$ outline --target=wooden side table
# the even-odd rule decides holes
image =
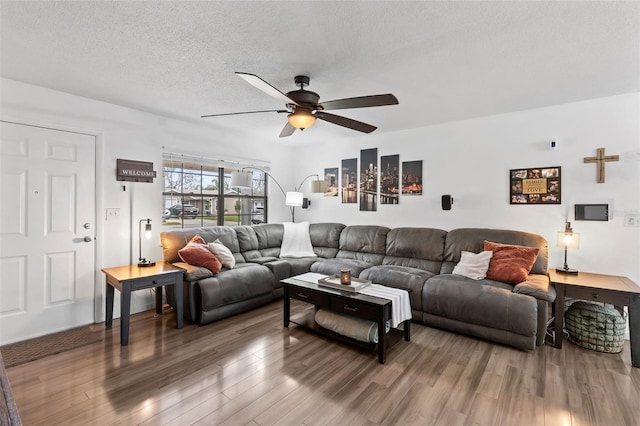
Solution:
[[[564,301],[565,297],[612,304],[619,307],[628,306],[630,336],[631,362],[633,367],[640,368],[640,287],[627,277],[581,272],[577,274],[563,274],[551,269],[549,273],[551,283],[555,285],[557,295],[553,307],[555,319],[555,348],[561,348],[563,343],[564,315]]]
[[[156,306],[156,313],[162,314],[162,286],[175,285],[176,310],[176,322],[178,330],[183,327],[183,269],[164,262],[157,262],[155,266],[147,267],[139,267],[135,264],[101,269],[106,275],[106,328],[112,327],[114,294],[114,289],[118,289],[121,293],[121,345],[127,345],[129,338],[131,292],[136,290],[152,288],[157,288],[155,300]]]

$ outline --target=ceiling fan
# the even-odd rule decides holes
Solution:
[[[284,93],[254,74],[240,72],[236,72],[236,74],[257,88],[269,95],[285,103],[286,109],[278,110],[266,110],[204,115],[200,118],[230,115],[272,112],[281,113],[288,113],[288,121],[279,136],[284,137],[290,136],[298,129],[303,130],[312,126],[317,118],[334,124],[365,133],[370,133],[378,127],[369,124],[341,116],[325,112],[327,110],[331,110],[370,107],[392,105],[398,104],[397,98],[391,94],[374,95],[341,99],[323,102],[319,102],[320,97],[317,93],[303,89],[309,85],[310,77],[302,75],[296,76],[293,81],[300,89]]]

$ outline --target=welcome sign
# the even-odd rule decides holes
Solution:
[[[143,182],[152,183],[154,178],[156,177],[156,173],[153,169],[153,162],[146,162],[122,159],[117,159],[117,181],[124,181]]]

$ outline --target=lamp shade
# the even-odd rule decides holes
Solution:
[[[303,193],[299,192],[288,191],[290,192],[286,192],[286,195],[285,204],[289,206],[300,207],[302,206],[303,202],[303,197],[304,199]]]
[[[579,249],[580,234],[575,232],[568,233],[564,231],[558,231],[557,234],[557,243],[556,248],[565,248],[568,250],[575,250]]]
[[[238,188],[249,188],[252,186],[253,174],[252,172],[233,172],[231,175],[231,182],[230,186]]]
[[[288,120],[290,124],[294,127],[298,129],[305,129],[310,127],[315,123],[316,117],[308,110],[300,108],[294,112],[288,115]]]
[[[579,248],[580,234],[572,231],[570,222],[565,222],[565,230],[557,232],[557,241],[556,248],[563,248],[567,250],[576,250]]]
[[[327,184],[326,181],[322,180],[313,180],[309,182],[309,191],[312,193],[322,193],[326,192],[327,188]]]
[[[578,270],[569,268],[567,260],[567,254],[568,250],[575,250],[579,248],[579,244],[580,234],[573,232],[570,222],[565,222],[565,230],[557,233],[557,240],[556,247],[564,249],[564,266],[561,268],[556,268],[557,272],[565,274],[578,274]]]

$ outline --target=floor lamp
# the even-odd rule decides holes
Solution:
[[[325,181],[321,180],[318,174],[311,174],[305,177],[297,187],[294,187],[294,191],[285,191],[278,181],[268,171],[255,167],[244,167],[241,171],[231,173],[231,187],[248,188],[252,186],[253,172],[245,172],[245,170],[250,169],[261,171],[271,178],[285,197],[285,204],[290,207],[292,222],[295,222],[295,207],[299,207],[303,205],[304,199],[304,194],[300,191],[305,181],[314,175],[317,179],[309,181],[309,191],[312,193],[322,193],[326,191],[327,186]]]

